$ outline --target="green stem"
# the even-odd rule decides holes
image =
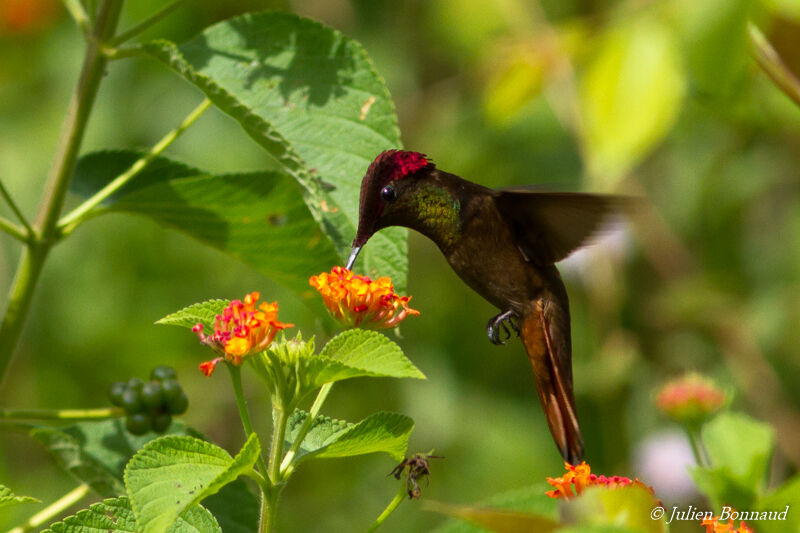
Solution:
[[[106,419],[120,417],[125,415],[124,410],[117,408],[98,408],[96,409],[67,409],[57,410],[35,409],[0,409],[0,419],[39,420],[75,420]]]
[[[239,413],[245,433],[246,438],[250,436],[254,431],[247,407],[246,400],[243,390],[241,376],[241,367],[231,364],[225,363],[229,370]],[[268,469],[262,455],[260,453],[257,462],[259,470],[265,479],[268,474]]]
[[[126,31],[120,34],[111,41],[111,46],[116,46],[125,42],[146,30],[166,17],[183,4],[186,0],[172,0],[174,1],[166,5],[148,18]]]
[[[28,243],[29,239],[24,230],[15,224],[8,220],[0,216],[0,230],[10,235],[16,239],[24,243]]]
[[[125,171],[59,221],[58,225],[62,235],[67,235],[77,227],[91,210],[96,207],[130,181],[141,172],[157,157],[189,128],[211,105],[211,101],[206,97],[181,123],[178,127],[167,134],[146,153]]]
[[[708,459],[707,453],[703,445],[699,430],[695,428],[687,426],[686,430],[697,465],[706,468],[710,467],[710,463]]]
[[[85,37],[89,37],[91,33],[90,22],[89,18],[80,0],[62,0],[67,10],[83,33]]]
[[[755,24],[749,23],[748,28],[750,42],[753,47],[753,54],[757,62],[763,71],[770,77],[777,87],[797,105],[800,106],[800,81],[785,64],[777,52],[758,28]]]
[[[27,237],[30,238],[35,234],[32,228],[16,203],[13,199],[3,183],[0,179],[0,196],[1,194],[27,232]]]
[[[61,498],[38,513],[32,516],[22,525],[12,529],[7,533],[23,533],[34,529],[48,522],[79,501],[87,495],[90,489],[87,484],[81,484]]]
[[[5,374],[21,333],[38,279],[50,248],[56,240],[56,225],[75,166],[86,127],[107,62],[101,51],[101,44],[109,39],[115,32],[122,5],[122,0],[104,0],[99,10],[93,32],[93,39],[88,41],[81,74],[71,100],[37,218],[40,231],[23,251],[9,292],[7,308],[0,327],[0,383]]]
[[[370,527],[368,528],[367,533],[375,532],[385,521],[399,506],[407,497],[407,489],[402,483],[394,497],[384,510]]]
[[[269,467],[269,476],[274,486],[281,482],[281,461],[288,417],[286,412],[283,407],[274,406],[274,420],[272,441],[270,446]]]
[[[314,420],[318,414],[334,383],[328,383],[322,386],[310,409],[309,413],[299,431],[297,436],[285,456],[280,466],[280,474],[282,479],[288,478],[291,474],[294,468],[293,461],[305,437],[312,426]]]

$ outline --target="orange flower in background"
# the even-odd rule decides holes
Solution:
[[[237,366],[242,364],[243,358],[262,351],[272,342],[278,331],[293,326],[293,324],[286,324],[277,320],[278,306],[277,302],[256,304],[261,295],[257,292],[253,292],[245,296],[244,301],[234,299],[215,320],[214,332],[209,335],[204,335],[204,326],[200,322],[192,329],[202,341],[223,356],[201,364],[200,369],[206,376],[210,376],[219,362],[225,360]]]
[[[726,394],[711,380],[696,373],[689,373],[682,377],[668,383],[661,388],[656,398],[656,404],[659,410],[667,416],[682,423],[697,423],[701,422],[723,407],[727,401]]]
[[[746,525],[744,521],[741,521],[739,527],[737,528],[734,520],[729,520],[726,524],[720,523],[718,517],[704,518],[700,526],[706,527],[706,533],[753,533],[753,530]]]
[[[320,293],[329,312],[336,320],[349,327],[360,327],[368,329],[383,329],[395,327],[409,315],[419,315],[419,311],[412,309],[407,305],[411,297],[395,295],[390,278],[384,277],[373,280],[365,276],[356,275],[351,271],[342,267],[335,267],[329,272],[310,277],[309,283]]]
[[[8,33],[12,34],[31,33],[45,28],[58,16],[58,2],[54,0],[0,0],[0,33]]]
[[[618,476],[607,477],[603,475],[599,476],[591,473],[591,467],[583,461],[580,465],[575,466],[565,463],[565,467],[567,472],[564,476],[555,478],[547,478],[548,483],[555,489],[545,493],[552,498],[569,499],[580,495],[587,486],[601,486],[610,489],[632,485],[640,486],[648,489],[652,495],[654,490],[637,479],[632,480],[626,477]]]

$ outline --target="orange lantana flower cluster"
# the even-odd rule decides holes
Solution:
[[[706,533],[753,533],[753,530],[746,525],[744,521],[741,521],[739,527],[737,528],[733,519],[724,524],[719,522],[718,517],[704,518],[700,526],[706,527]]]
[[[583,461],[580,465],[575,466],[565,463],[565,467],[567,472],[564,476],[555,478],[547,478],[548,483],[555,489],[546,493],[549,497],[554,498],[569,499],[581,494],[586,487],[591,486],[600,486],[612,489],[632,485],[641,486],[649,490],[651,494],[654,492],[652,488],[639,481],[638,478],[632,480],[626,477],[620,476],[607,477],[603,475],[599,476],[591,473],[591,467]]]
[[[419,311],[413,309],[408,306],[410,297],[395,294],[390,278],[384,277],[373,280],[366,276],[356,275],[351,271],[342,267],[335,267],[329,272],[310,277],[309,283],[320,293],[329,312],[337,320],[348,327],[360,327],[368,329],[382,329],[395,327],[409,315],[419,315]]]
[[[278,331],[293,326],[293,324],[286,324],[277,320],[278,306],[277,302],[256,304],[261,296],[257,291],[246,295],[243,301],[239,300],[232,301],[215,320],[213,333],[205,336],[203,323],[198,323],[193,329],[202,342],[223,356],[203,363],[199,367],[207,377],[212,374],[217,363],[224,360],[238,366],[242,364],[243,358],[262,351],[272,342]]]

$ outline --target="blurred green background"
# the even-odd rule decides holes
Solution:
[[[615,1],[577,0],[405,0],[195,1],[187,4],[142,37],[183,41],[210,24],[243,12],[262,9],[290,10],[333,26],[364,45],[395,99],[405,146],[428,154],[439,167],[492,187],[531,183],[567,190],[615,191],[647,196],[653,208],[562,264],[572,306],[576,393],[589,461],[598,473],[641,476],[666,502],[703,503],[672,472],[684,449],[674,438],[675,428],[656,413],[652,400],[661,382],[692,368],[714,377],[734,394],[733,406],[777,426],[779,443],[771,481],[776,485],[800,466],[800,188],[800,109],[776,89],[751,58],[746,23],[756,21],[793,70],[800,73],[800,0]],[[234,298],[254,289],[281,303],[281,319],[299,324],[305,334],[327,335],[318,301],[309,306],[247,266],[150,221],[126,215],[113,215],[88,223],[50,254],[22,340],[0,393],[2,407],[101,407],[110,382],[147,374],[157,363],[175,365],[192,403],[184,419],[230,450],[238,449],[243,437],[227,379],[205,380],[196,367],[207,355],[190,333],[152,323],[181,306],[213,297]],[[338,384],[325,407],[326,415],[356,420],[382,408],[409,414],[416,421],[410,451],[437,450],[431,483],[422,497],[466,504],[560,474],[563,465],[548,432],[521,343],[493,347],[485,337],[485,321],[497,312],[458,280],[430,241],[411,235],[409,292],[422,315],[403,324],[400,345],[429,379],[425,382],[362,380]],[[34,214],[78,70],[84,43],[56,0],[0,0],[0,176],[28,214]],[[202,95],[152,60],[113,61],[101,89],[83,150],[149,146],[177,124],[200,100]],[[395,493],[389,458],[372,457],[314,462],[301,468],[283,496],[279,525],[282,531],[346,531],[366,527]],[[263,169],[271,159],[226,116],[213,110],[167,151],[170,156],[213,172]],[[74,485],[25,434],[2,430],[0,437],[0,481],[18,493],[53,501]],[[443,520],[412,501],[386,523],[386,531],[427,531]],[[20,246],[0,233],[0,306],[4,307]],[[120,27],[129,27],[160,7],[159,0],[127,2]],[[249,390],[263,427],[268,427],[268,411],[255,381]],[[0,529],[33,512],[31,505],[0,516]]]

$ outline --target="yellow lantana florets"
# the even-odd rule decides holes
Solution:
[[[223,355],[215,359],[202,363],[199,368],[207,377],[212,374],[217,363],[223,360],[238,366],[242,364],[243,358],[265,350],[273,340],[278,331],[294,325],[277,321],[278,306],[277,302],[256,304],[261,296],[257,291],[246,295],[244,300],[234,300],[223,310],[222,314],[216,316],[213,333],[205,336],[203,324],[198,323],[193,329],[202,342]]]
[[[390,278],[383,276],[374,281],[365,276],[356,275],[351,271],[342,267],[335,267],[329,272],[310,277],[309,283],[320,293],[329,312],[337,320],[348,327],[360,327],[368,329],[382,329],[395,327],[409,315],[419,315],[419,311],[408,307],[409,297],[395,294]]]

